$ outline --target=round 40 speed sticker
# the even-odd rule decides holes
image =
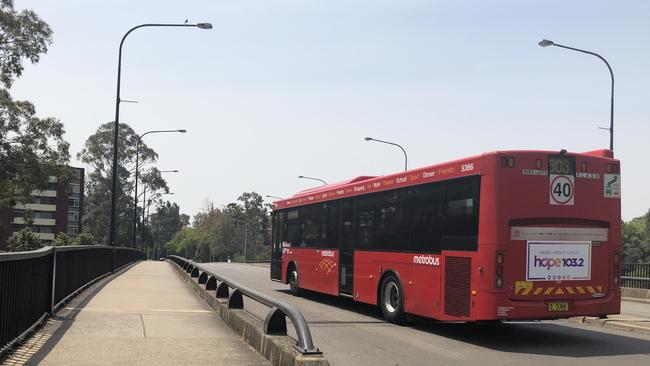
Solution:
[[[550,184],[549,188],[550,194],[550,205],[574,205],[575,185],[575,181],[574,176],[570,175],[549,175]]]

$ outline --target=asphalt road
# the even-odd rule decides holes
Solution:
[[[422,320],[407,326],[394,325],[383,321],[379,312],[375,307],[357,303],[347,299],[310,293],[302,297],[295,297],[288,293],[288,286],[270,281],[268,267],[230,263],[211,263],[205,265],[208,269],[292,304],[300,309],[308,321],[316,346],[322,350],[332,365],[478,365],[578,365],[650,365],[650,336],[559,321],[478,325],[439,323]],[[264,320],[268,309],[245,298],[245,309]]]

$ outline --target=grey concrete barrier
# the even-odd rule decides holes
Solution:
[[[237,289],[230,291],[227,284],[213,274],[203,271],[198,276],[193,277],[191,272],[188,273],[186,269],[191,265],[195,268],[199,266],[184,263],[185,259],[177,258],[168,258],[179,274],[188,284],[220,317],[230,328],[274,365],[283,366],[329,366],[329,361],[319,352],[305,352],[296,340],[286,334],[286,327],[285,314],[272,307],[264,322],[243,309],[243,301],[242,292]]]

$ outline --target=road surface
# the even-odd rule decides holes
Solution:
[[[476,325],[439,323],[422,320],[407,326],[400,326],[384,322],[376,307],[356,303],[348,299],[310,293],[301,297],[295,297],[288,293],[288,286],[270,281],[268,267],[230,263],[208,263],[206,268],[255,289],[292,304],[300,309],[308,321],[316,346],[322,350],[332,365],[340,366],[383,365],[507,365],[618,365],[650,365],[650,336],[560,321]],[[262,319],[266,316],[267,308],[245,298],[245,309]],[[641,313],[648,310],[634,308]]]

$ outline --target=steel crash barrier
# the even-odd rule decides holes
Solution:
[[[621,274],[621,286],[629,288],[650,289],[650,263],[639,263],[637,264],[623,264]]]
[[[132,248],[103,246],[72,246],[68,247],[46,247],[33,251],[6,253],[0,253],[0,356],[12,347],[17,342],[65,304],[74,296],[90,284],[111,273],[131,263],[141,260],[146,260],[145,254]]]
[[[243,295],[270,308],[264,322],[264,332],[268,335],[287,335],[286,317],[290,319],[298,337],[295,349],[303,355],[319,355],[323,353],[314,346],[307,322],[302,313],[292,305],[275,299],[259,291],[244,286],[230,279],[207,270],[195,262],[181,257],[171,255],[166,257],[176,264],[193,278],[197,278],[199,284],[205,285],[206,291],[216,291],[216,298],[226,301],[229,309],[243,309]]]

